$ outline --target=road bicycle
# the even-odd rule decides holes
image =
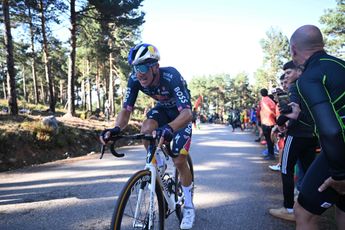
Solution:
[[[184,196],[178,171],[173,164],[166,164],[173,158],[178,157],[171,152],[170,144],[163,144],[161,148],[157,148],[157,139],[151,135],[143,134],[135,134],[133,135],[121,135],[110,137],[111,144],[110,149],[111,153],[117,157],[122,157],[125,155],[115,151],[115,145],[118,140],[123,138],[131,140],[145,140],[149,141],[148,149],[146,155],[146,163],[144,169],[136,172],[130,177],[124,186],[117,200],[111,223],[111,229],[121,230],[126,229],[145,229],[150,230],[155,229],[164,230],[165,219],[175,212],[180,224],[183,216],[182,209],[184,202]],[[190,155],[187,155],[187,162],[192,175],[192,179],[194,183],[194,174],[192,161]],[[100,159],[104,155],[105,146],[102,146]]]

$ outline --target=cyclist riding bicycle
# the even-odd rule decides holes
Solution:
[[[172,150],[177,157],[173,159],[175,165],[181,177],[182,186],[185,197],[183,212],[183,217],[180,227],[182,229],[188,229],[192,228],[195,217],[195,212],[192,200],[192,176],[187,163],[187,158],[191,141],[192,131],[192,114],[190,98],[190,94],[185,81],[178,71],[172,67],[160,67],[158,62],[160,59],[160,55],[156,47],[150,44],[141,43],[130,49],[128,60],[133,69],[128,81],[126,94],[122,108],[117,117],[114,128],[104,130],[100,137],[100,141],[105,144],[110,133],[113,136],[119,134],[121,130],[129,123],[130,115],[133,110],[139,90],[157,101],[157,105],[146,114],[147,118],[142,124],[141,133],[161,135],[159,146],[165,142],[173,141]],[[146,149],[149,143],[144,143]]]

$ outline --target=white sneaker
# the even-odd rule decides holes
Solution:
[[[278,164],[276,165],[270,165],[269,168],[274,171],[280,171],[281,170],[281,166]]]
[[[195,212],[194,208],[190,208],[186,207],[183,210],[183,218],[180,225],[180,229],[191,229],[193,225],[195,218]]]

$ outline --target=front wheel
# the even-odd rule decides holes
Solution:
[[[151,177],[151,172],[147,170],[141,170],[136,173],[129,179],[121,192],[117,201],[115,209],[112,218],[111,229],[117,230],[142,229],[149,230],[153,229],[162,230],[164,229],[164,205],[162,192],[159,185],[157,180],[154,199],[153,226],[149,229],[149,216]]]

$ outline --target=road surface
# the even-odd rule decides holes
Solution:
[[[145,155],[142,146],[122,147],[121,151],[126,153],[126,158],[116,159],[108,153],[101,161],[98,154],[91,154],[87,156],[59,161],[9,172],[0,173],[0,230],[24,229],[28,230],[53,229],[73,230],[78,229],[108,229],[115,202],[122,187],[131,174],[135,171],[143,168]],[[195,176],[195,192],[194,199],[197,215],[193,229],[218,230],[263,229],[286,230],[295,229],[295,223],[276,219],[268,214],[268,208],[282,207],[282,193],[280,177],[279,173],[270,171],[267,166],[273,162],[267,162],[262,159],[261,153],[264,147],[253,141],[256,137],[249,131],[240,131],[232,132],[228,126],[220,125],[202,125],[200,130],[194,131],[191,152],[194,164]],[[166,229],[178,229],[177,218],[172,215],[166,224]],[[334,229],[328,216],[322,218],[322,229]]]

